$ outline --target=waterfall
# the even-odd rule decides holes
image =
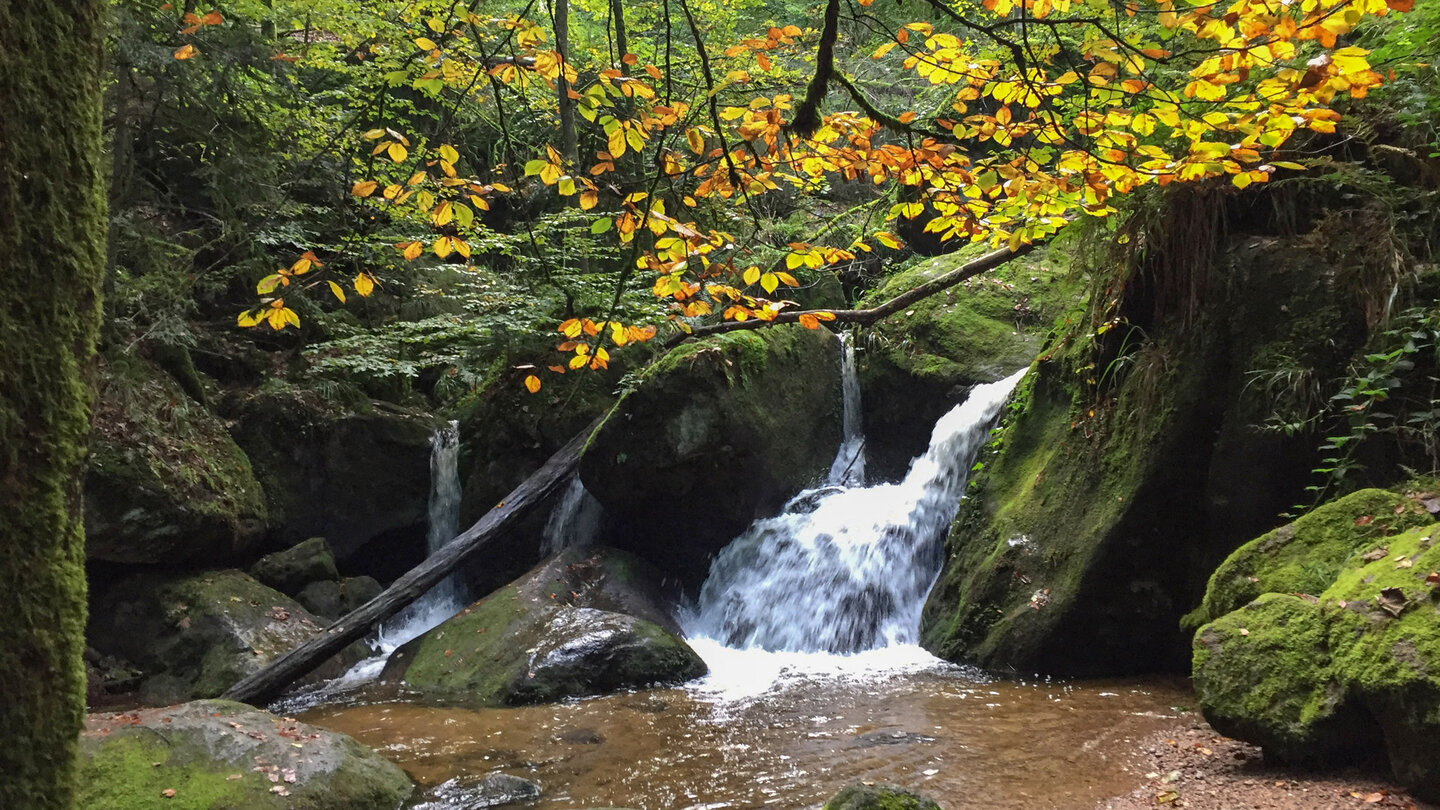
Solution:
[[[861,421],[861,407],[860,390],[855,362],[855,352],[852,338],[848,333],[841,334],[842,397],[842,443],[833,462],[827,481],[832,485],[855,486],[863,485],[865,477],[864,440]]]
[[[458,472],[459,439],[458,422],[450,421],[431,436],[430,477],[431,482],[427,515],[427,554],[433,555],[459,534],[459,517],[461,490]],[[453,572],[395,617],[384,623],[380,630],[378,647],[387,652],[434,627],[455,614],[465,604],[463,584]]]
[[[712,639],[730,648],[758,648],[771,651],[849,653],[917,642],[921,607],[941,566],[944,538],[955,515],[974,459],[1012,390],[1024,374],[1024,369],[999,382],[975,387],[965,401],[943,416],[935,426],[928,451],[913,461],[904,481],[865,488],[827,487],[800,493],[779,516],[759,520],[716,556],[695,610],[684,622],[687,636]]]
[[[566,548],[583,546],[592,544],[598,536],[603,516],[603,506],[586,490],[577,473],[573,478],[546,523],[540,549],[543,556],[548,557]]]

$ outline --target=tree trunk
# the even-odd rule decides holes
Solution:
[[[84,711],[83,645],[86,614],[81,484],[92,391],[89,379],[100,322],[99,291],[104,265],[105,206],[101,126],[102,4],[96,0],[8,0],[0,5],[0,613],[0,741],[0,808],[67,808],[73,805],[76,746]]]
[[[260,670],[240,680],[223,697],[249,703],[262,702],[274,697],[327,658],[368,634],[372,627],[403,609],[439,582],[460,564],[472,556],[563,485],[575,471],[582,448],[598,424],[598,420],[572,438],[538,470],[508,494],[501,502],[474,525],[399,579],[381,594],[328,627],[319,635],[287,653]]]

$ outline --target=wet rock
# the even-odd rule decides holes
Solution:
[[[393,810],[412,793],[412,783],[402,770],[345,735],[324,730],[229,701],[199,701],[161,709],[88,715],[81,737],[77,806],[90,809],[159,807],[189,810],[293,809],[318,810]]]
[[[485,808],[536,801],[542,794],[541,786],[532,781],[498,771],[473,782],[458,778],[448,780],[426,792],[425,800],[413,805],[409,810],[481,810]]]
[[[661,684],[675,684],[703,675],[706,669],[698,655],[664,625],[671,624],[663,609],[644,593],[638,560],[614,549],[592,548],[566,551],[396,651],[387,664],[381,679],[400,680],[426,697],[489,704],[535,703]]]
[[[607,540],[697,584],[704,578],[710,557],[759,517],[775,514],[794,493],[824,477],[840,443],[841,380],[838,341],[829,331],[787,326],[755,332],[724,334],[678,347],[648,369],[638,385],[618,402],[592,437],[579,462],[582,482],[616,522]],[[705,519],[665,504],[706,503]]]
[[[897,785],[884,783],[872,784],[857,783],[845,787],[825,804],[823,810],[941,810],[936,801]]]
[[[1364,757],[1386,756],[1396,779],[1426,802],[1440,800],[1440,751],[1432,743],[1440,734],[1440,585],[1440,527],[1430,525],[1387,538],[1385,557],[1352,556],[1318,598],[1309,599],[1283,594],[1268,594],[1200,629],[1195,638],[1195,688],[1203,713],[1218,731],[1258,744],[1281,759],[1340,765]]]
[[[556,736],[555,741],[572,745],[592,745],[602,743],[605,739],[598,731],[588,728],[579,728],[565,731]]]
[[[171,378],[137,357],[103,365],[94,418],[84,490],[87,559],[110,562],[166,565],[225,564],[242,556],[262,535],[269,519],[262,491],[246,454],[236,445],[219,419],[188,397]]]
[[[324,581],[337,581],[339,577],[333,552],[324,537],[312,537],[293,546],[261,557],[249,570],[250,575],[260,582],[285,594],[295,596],[309,584]]]
[[[143,699],[158,702],[219,695],[235,682],[312,637],[324,624],[293,600],[235,569],[185,574],[138,573],[94,596],[87,635],[95,650],[132,661],[148,674],[140,692]],[[338,671],[322,670],[322,674],[339,675]]]

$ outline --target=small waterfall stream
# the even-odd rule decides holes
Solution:
[[[577,474],[571,478],[570,483],[548,519],[543,534],[540,550],[542,557],[548,557],[566,548],[590,545],[598,537],[603,517],[603,507],[585,487]]]
[[[865,439],[862,426],[861,395],[856,368],[853,338],[849,333],[841,333],[842,389],[842,442],[834,460],[828,478],[828,483],[833,485],[854,486],[863,485],[865,480]]]
[[[974,458],[1011,392],[1023,376],[1024,369],[999,382],[975,387],[967,398],[938,421],[927,452],[914,460],[903,482],[866,487],[833,485],[797,494],[780,515],[758,521],[716,556],[694,611],[683,623],[687,634],[717,672],[728,669],[725,649],[796,653],[852,654],[888,648],[887,661],[932,659],[917,648],[920,611],[941,565],[944,538],[957,510]]]

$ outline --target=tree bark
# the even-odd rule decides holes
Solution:
[[[0,4],[0,607],[0,741],[0,808],[68,808],[73,805],[76,748],[84,712],[85,680],[82,659],[86,610],[81,484],[92,397],[91,374],[100,321],[100,286],[104,272],[106,223],[101,119],[104,4],[95,0],[10,0]]]
[[[565,483],[576,469],[581,449],[600,422],[596,421],[579,433],[473,526],[398,580],[377,597],[334,623],[319,635],[238,682],[225,693],[226,698],[251,703],[266,701],[276,696],[323,661],[349,644],[366,636],[375,625],[395,614],[417,599],[464,561],[478,552]]]

